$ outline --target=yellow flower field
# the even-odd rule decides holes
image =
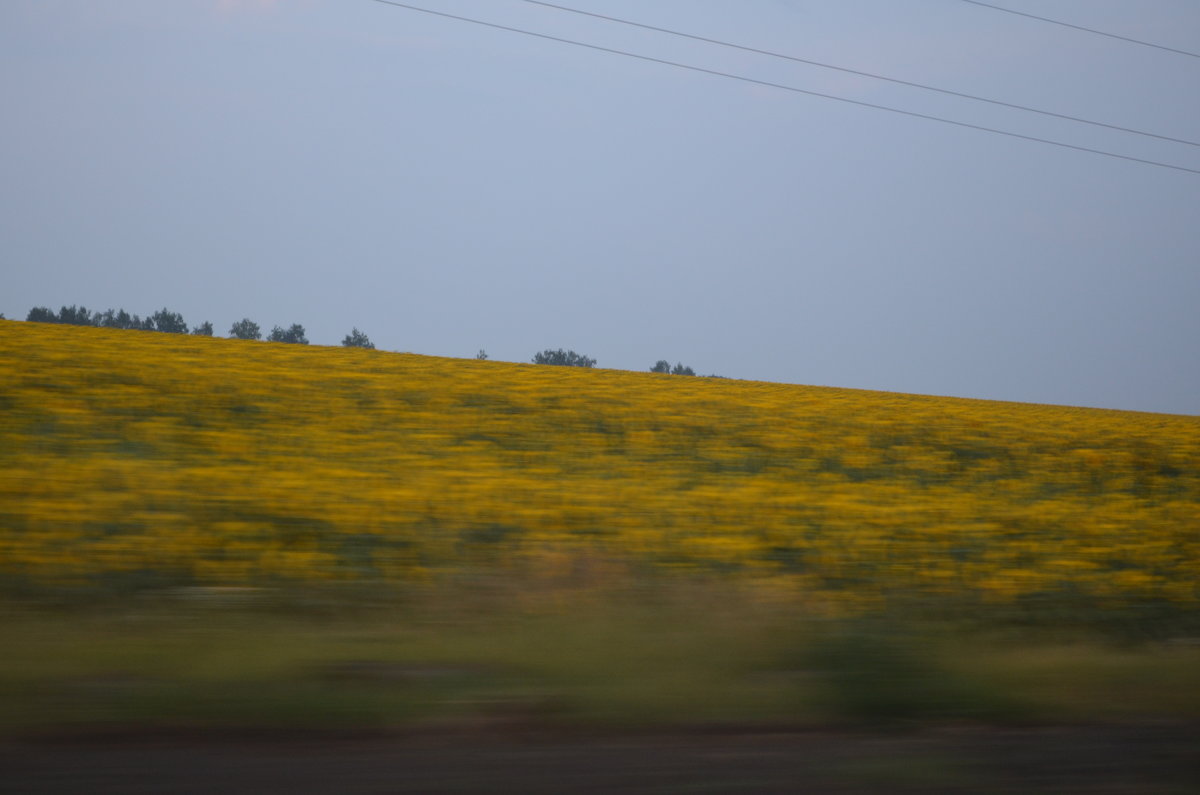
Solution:
[[[335,581],[413,582],[480,568],[522,576],[569,577],[581,559],[626,572],[668,575],[680,571],[765,581],[853,608],[901,597],[967,597],[996,602],[1060,595],[1107,604],[1152,600],[1194,607],[1200,597],[1200,418],[957,399],[618,371],[538,366],[343,349],[0,321],[0,580],[36,584],[87,584],[118,577],[165,585]]]

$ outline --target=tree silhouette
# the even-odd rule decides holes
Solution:
[[[57,316],[48,307],[34,307],[27,313],[26,322],[55,323],[59,322]]]
[[[693,368],[677,363],[673,368],[667,360],[658,360],[654,366],[650,368],[650,372],[657,373],[695,376]]]
[[[360,331],[355,327],[342,341],[342,346],[347,347],[355,347],[367,349],[374,349],[375,345],[371,342],[366,334]]]
[[[228,335],[233,338],[245,340],[257,340],[261,339],[261,332],[258,324],[245,317],[244,319],[233,324]]]
[[[273,327],[272,331],[266,341],[277,342],[308,345],[309,343],[305,335],[305,331],[302,325],[298,324],[294,324],[286,330],[277,325]]]
[[[188,327],[181,314],[170,311],[164,307],[163,309],[156,312],[149,318],[153,325],[153,330],[168,333],[188,334]]]
[[[533,363],[538,364],[592,368],[596,365],[596,360],[577,353],[572,350],[566,351],[562,349],[552,350],[548,349],[533,356]]]

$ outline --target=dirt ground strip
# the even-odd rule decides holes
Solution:
[[[760,733],[723,730],[644,734],[522,733],[514,737],[497,733],[451,732],[434,735],[289,737],[248,733],[239,736],[135,735],[45,740],[0,745],[0,791],[16,793],[347,793],[688,793],[701,792],[792,793],[1010,793],[1188,793],[1200,791],[1200,725],[1160,725],[1015,728],[958,727],[882,733],[827,731]]]

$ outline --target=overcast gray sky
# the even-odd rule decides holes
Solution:
[[[484,347],[494,360],[526,361],[542,348],[572,348],[608,367],[645,371],[660,357],[729,377],[933,394],[1200,414],[1200,174],[1100,156],[628,58],[360,0],[3,0],[0,17],[0,313],[21,320],[32,306],[82,305],[148,314],[164,306],[225,333],[242,316],[269,327],[302,323],[314,344],[336,344],[356,325],[382,349],[465,357]],[[563,5],[873,73],[1200,143],[1200,60],[953,0],[559,0]],[[804,89],[1200,170],[1200,148],[1017,111],[574,15],[516,0],[412,0],[415,5]],[[1192,0],[996,0],[997,5],[1200,53],[1200,5]]]

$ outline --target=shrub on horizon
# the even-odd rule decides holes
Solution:
[[[533,356],[533,363],[538,364],[592,368],[596,363],[595,359],[577,353],[572,350],[565,351],[561,349],[553,350],[548,349]]]

